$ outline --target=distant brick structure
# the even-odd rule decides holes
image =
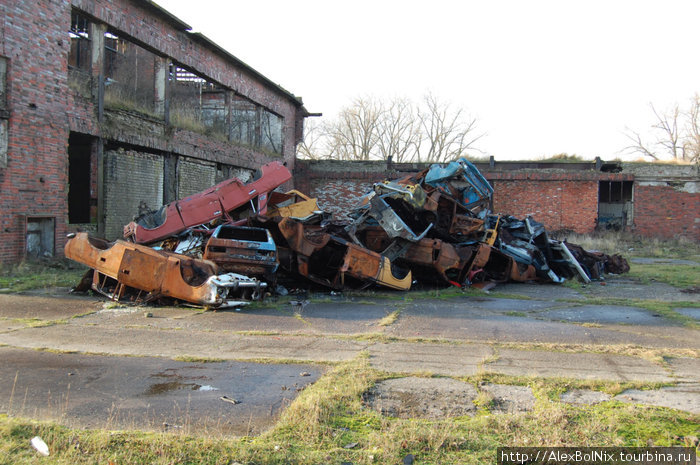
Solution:
[[[608,211],[620,217],[616,225],[645,236],[664,238],[683,237],[700,242],[700,179],[697,166],[668,165],[639,163],[614,163],[601,165],[596,163],[558,164],[530,162],[498,162],[476,165],[494,187],[493,212],[523,217],[530,215],[552,231],[571,231],[579,233],[588,233],[608,227],[603,218]],[[388,179],[395,179],[415,173],[430,166],[418,164],[389,164],[385,162],[297,161],[296,165],[295,176],[297,188],[318,198],[320,206],[342,218],[357,205],[361,196],[369,192],[373,183]]]
[[[120,226],[131,220],[143,205],[153,208],[207,187],[233,173],[247,177],[263,163],[281,159],[293,170],[296,146],[303,132],[303,121],[308,113],[299,99],[200,34],[190,32],[188,25],[148,0],[17,0],[0,3],[0,168],[0,263],[16,262],[30,256],[61,255],[67,232],[84,228],[113,240],[121,235]]]

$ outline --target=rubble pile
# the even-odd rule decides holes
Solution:
[[[298,288],[308,281],[336,290],[363,289],[373,285],[399,290],[409,290],[413,284],[469,286],[510,281],[560,282],[575,278],[588,282],[609,273],[623,273],[630,269],[622,256],[589,252],[577,245],[551,239],[542,224],[529,217],[522,219],[491,213],[493,188],[473,164],[463,158],[445,165],[433,165],[424,171],[400,179],[376,183],[345,222],[335,221],[318,208],[317,201],[297,191],[281,192],[274,191],[292,177],[279,161],[264,165],[251,182],[244,184],[235,178],[136,218],[124,228],[125,239],[111,243],[79,233],[66,244],[66,256],[93,268],[80,287],[91,288],[116,300],[148,301],[169,298],[209,307],[240,306],[280,287],[278,281]]]

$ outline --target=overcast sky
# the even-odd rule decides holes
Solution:
[[[290,92],[302,97],[308,110],[331,118],[355,97],[370,95],[378,97],[405,96],[417,101],[428,91],[463,108],[477,118],[479,129],[487,134],[477,145],[486,153],[499,159],[536,158],[564,152],[590,158],[614,159],[629,142],[623,135],[626,126],[643,131],[654,122],[649,103],[661,111],[676,103],[683,105],[700,89],[700,61],[698,55],[700,0],[475,1],[303,0],[238,1],[234,0],[155,0],[158,4]]]

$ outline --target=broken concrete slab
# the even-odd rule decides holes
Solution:
[[[593,405],[610,400],[612,396],[604,392],[584,389],[572,389],[561,394],[560,401],[565,403],[577,405]]]
[[[42,320],[61,320],[99,310],[102,306],[102,302],[91,297],[69,294],[66,290],[59,295],[52,294],[46,295],[0,294],[0,318],[13,319],[30,319],[34,318]]]
[[[488,358],[493,355],[493,349],[489,346],[477,344],[454,345],[450,344],[408,343],[398,343],[369,345],[370,360],[373,367],[380,370],[397,373],[427,373],[451,376],[469,376],[477,373],[481,364]]]
[[[687,357],[674,357],[666,360],[666,361],[673,373],[680,381],[689,382],[700,382],[700,359]]]
[[[402,418],[438,419],[468,415],[472,417],[476,412],[474,401],[478,394],[476,388],[471,384],[449,378],[435,378],[406,377],[379,381],[366,395],[367,403],[374,409],[386,416]]]
[[[244,308],[239,311],[229,309],[203,312],[192,308],[168,308],[148,307],[147,311],[153,314],[153,318],[145,322],[143,315],[146,310],[142,307],[120,307],[102,310],[97,314],[81,319],[77,324],[92,325],[96,324],[113,326],[144,325],[162,329],[204,330],[242,332],[253,332],[257,331],[302,334],[333,334],[350,335],[379,332],[383,328],[378,325],[379,321],[396,309],[391,303],[380,303],[376,305],[360,304],[346,301],[335,303],[316,303],[312,301],[302,306],[288,303],[273,304],[268,308]]]
[[[540,312],[538,316],[553,320],[561,320],[581,323],[624,324],[663,326],[676,326],[680,324],[675,321],[666,319],[661,315],[652,311],[636,307],[609,305],[584,305],[582,306],[562,308]]]
[[[523,386],[487,383],[479,386],[479,389],[488,393],[493,398],[493,404],[489,411],[496,413],[506,413],[510,414],[528,412],[533,409],[536,401],[532,389],[528,386]]]
[[[700,384],[693,384],[691,385],[685,385],[669,387],[665,387],[657,390],[640,390],[630,389],[625,391],[614,397],[614,399],[622,402],[638,404],[652,405],[671,408],[696,414],[700,414]]]
[[[519,376],[556,377],[583,379],[592,379],[616,381],[626,381],[669,382],[675,380],[660,367],[646,360],[629,356],[592,353],[574,353],[501,349],[497,360],[484,365],[483,369],[488,372]]]
[[[527,302],[514,299],[499,299],[495,302],[501,308],[489,309],[482,309],[480,300],[457,299],[440,301],[430,300],[418,301],[405,306],[401,311],[401,317],[397,322],[386,329],[386,334],[408,338],[439,338],[451,340],[478,342],[504,342],[581,344],[585,345],[612,344],[636,345],[650,347],[700,348],[700,340],[697,336],[697,331],[683,327],[624,326],[590,327],[555,321],[542,321],[537,310],[528,310]],[[487,301],[487,305],[495,305],[492,301]],[[551,307],[557,306],[557,302],[552,302]],[[503,311],[511,307],[512,311]]]
[[[3,347],[0,351],[0,412],[40,419],[52,419],[70,427],[167,431],[188,433],[201,432],[228,435],[243,435],[258,434],[274,424],[280,411],[296,397],[299,391],[315,381],[326,371],[325,367],[312,364],[260,364],[240,362],[183,362],[151,357],[122,357],[76,354],[61,354]],[[237,404],[226,403],[219,399],[223,396],[238,400]]]
[[[91,327],[87,332],[84,326],[67,324],[41,328],[29,328],[0,334],[0,343],[16,347],[33,348],[51,348],[56,350],[143,356],[175,357],[196,355],[201,358],[236,360],[267,359],[327,362],[347,361],[353,358],[366,347],[367,343],[348,340],[340,340],[302,336],[292,337],[239,335],[223,332],[204,331],[156,330],[140,327]]]

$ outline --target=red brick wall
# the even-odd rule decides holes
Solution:
[[[591,232],[596,228],[597,217],[598,181],[537,180],[496,180],[494,184],[494,212],[513,215],[520,218],[530,215],[536,220],[544,224],[547,229],[553,231],[566,229],[581,233]]]
[[[672,238],[683,237],[700,242],[700,193],[689,193],[678,190],[670,186],[648,185],[636,182],[634,194],[634,223],[635,231],[643,235],[664,238]]]
[[[6,168],[0,168],[0,262],[20,260],[24,255],[25,243],[25,216],[55,217],[55,249],[61,250],[66,232],[67,204],[67,159],[68,125],[66,116],[67,96],[67,57],[70,44],[67,33],[70,25],[70,8],[66,2],[45,0],[28,1],[0,2],[0,13],[4,22],[0,42],[0,53],[8,59],[7,80],[7,96],[10,115],[8,127],[8,160]],[[58,36],[55,31],[62,31]]]

